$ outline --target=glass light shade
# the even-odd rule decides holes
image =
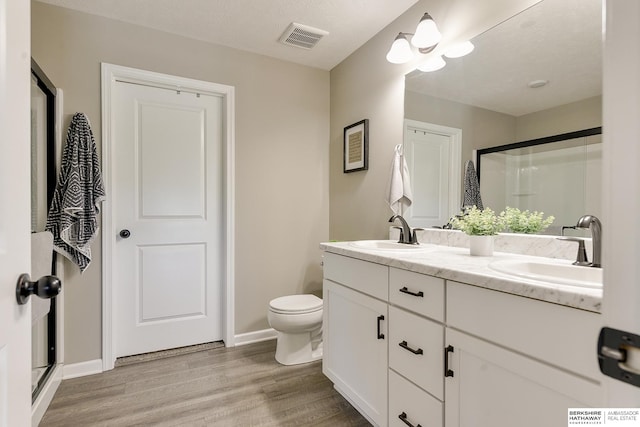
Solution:
[[[389,51],[386,56],[386,58],[390,63],[399,64],[405,63],[413,59],[414,55],[410,45],[407,39],[403,34],[399,34],[394,41]]]
[[[435,22],[429,14],[425,13],[417,27],[414,35],[411,40],[412,45],[419,48],[427,48],[435,45],[439,43],[442,37],[442,36],[437,27]]]
[[[466,41],[455,45],[445,51],[444,56],[451,58],[458,58],[466,55],[472,52],[475,47],[470,41]]]
[[[424,61],[417,66],[417,69],[424,72],[429,72],[436,71],[444,67],[447,64],[441,56],[434,56]]]

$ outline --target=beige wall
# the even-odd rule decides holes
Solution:
[[[318,243],[328,239],[328,206],[329,72],[286,62],[44,4],[32,2],[32,55],[54,83],[64,91],[64,132],[73,112],[84,112],[90,118],[99,151],[101,147],[100,63],[105,62],[230,85],[236,87],[236,296],[236,334],[268,328],[266,316],[269,299],[287,294],[321,290],[322,276]],[[101,238],[93,244],[94,260],[82,277],[72,265],[67,263],[63,280],[65,296],[65,363],[73,363],[101,358]]]
[[[602,96],[596,96],[572,103],[521,116],[517,118],[516,129],[516,137],[515,141],[524,141],[602,126]]]
[[[404,75],[416,68],[414,63],[396,65],[388,63],[384,57],[398,32],[412,32],[423,13],[427,11],[435,18],[443,34],[442,48],[446,48],[447,43],[470,39],[539,1],[537,0],[495,0],[490,3],[471,0],[421,0],[331,71],[330,187],[330,235],[332,239],[339,240],[385,238],[388,232],[388,219],[392,213],[384,200],[394,145],[402,142],[404,110]],[[345,174],[342,170],[342,140],[343,128],[364,118],[370,119],[369,138],[369,170]]]
[[[409,119],[462,129],[462,153],[461,160],[463,165],[467,160],[473,160],[472,150],[510,143],[515,142],[516,126],[516,118],[506,114],[438,98],[414,92],[405,91],[405,117]]]

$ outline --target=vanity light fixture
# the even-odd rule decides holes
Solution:
[[[442,39],[442,35],[438,29],[436,24],[432,17],[426,12],[422,17],[416,29],[415,33],[410,33],[400,32],[395,39],[390,48],[386,56],[387,61],[394,64],[404,64],[416,58],[413,47],[417,48],[419,54],[428,54],[433,51]],[[451,58],[457,58],[468,54],[474,50],[474,46],[469,40],[452,46],[444,52],[444,56]],[[446,63],[441,55],[434,57],[430,57],[417,66],[418,70],[426,72],[436,71],[444,67]],[[407,36],[412,36],[410,42]]]
[[[414,54],[411,48],[411,44],[418,49],[420,53],[425,54],[432,52],[440,41],[442,37],[433,18],[426,12],[421,19],[416,29],[415,33],[408,33],[400,32],[394,41],[386,57],[389,62],[396,64],[400,64],[408,62],[414,58]],[[412,36],[410,46],[407,36]]]
[[[445,51],[444,54],[447,58],[458,58],[466,55],[472,52],[475,47],[470,41],[466,41],[455,45]]]
[[[447,64],[441,56],[435,56],[427,59],[418,65],[417,69],[424,72],[431,72],[436,71],[444,67]]]

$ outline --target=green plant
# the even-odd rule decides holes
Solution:
[[[456,217],[452,221],[453,227],[462,231],[469,235],[495,235],[499,232],[504,230],[505,226],[504,212],[501,212],[498,216],[494,211],[488,207],[482,210],[478,209],[475,205],[472,208],[468,209],[462,214]]]
[[[549,216],[545,219],[543,219],[545,213],[536,211],[530,212],[529,210],[521,211],[517,208],[506,207],[505,214],[506,225],[512,232],[530,234],[537,233],[545,229],[552,224],[555,218],[553,216]]]

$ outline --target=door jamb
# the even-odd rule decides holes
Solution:
[[[113,303],[112,270],[113,248],[115,240],[111,195],[112,183],[112,148],[111,144],[113,121],[111,117],[112,99],[112,91],[116,82],[121,81],[177,90],[190,91],[223,97],[223,157],[224,165],[223,190],[225,195],[224,218],[225,231],[224,248],[225,257],[222,292],[223,310],[222,316],[223,326],[223,339],[226,346],[232,348],[235,344],[235,314],[234,310],[235,296],[234,256],[235,238],[234,230],[235,182],[235,88],[231,86],[120,66],[106,63],[101,63],[102,128],[102,149],[103,179],[107,196],[103,203],[102,266],[102,371],[113,369],[116,355],[114,342],[113,327],[115,308]]]

